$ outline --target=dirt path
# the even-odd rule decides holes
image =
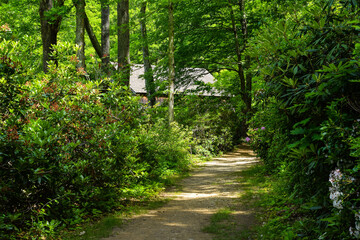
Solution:
[[[110,237],[102,240],[208,240],[212,239],[212,235],[207,233],[202,232],[202,228],[209,225],[211,216],[220,209],[227,207],[238,209],[234,214],[240,225],[251,225],[254,220],[251,210],[245,209],[241,205],[236,199],[241,191],[241,184],[236,180],[239,176],[239,172],[249,167],[257,161],[252,151],[247,146],[242,146],[233,152],[224,155],[211,161],[202,164],[202,166],[194,171],[190,177],[184,179],[180,182],[181,192],[177,192],[176,188],[171,189],[163,194],[165,198],[171,198],[173,199],[164,206],[158,209],[150,211],[146,214],[139,215],[132,218],[124,225],[115,229]]]

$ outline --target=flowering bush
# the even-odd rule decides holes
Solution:
[[[248,139],[253,149],[265,164],[265,167],[270,171],[277,171],[282,164],[287,159],[289,150],[285,147],[288,143],[288,137],[289,131],[287,126],[288,122],[286,115],[284,115],[278,107],[276,101],[271,101],[271,103],[265,106],[261,105],[257,106],[257,111],[249,122],[250,127],[248,131]]]
[[[146,185],[154,181],[158,183],[172,172],[186,170],[189,160],[188,148],[190,139],[180,126],[175,126],[170,130],[160,123],[154,126],[148,122],[148,118],[136,97],[132,97],[130,92],[115,81],[107,81],[108,91],[103,91],[101,79],[89,81],[87,72],[82,69],[76,69],[76,57],[68,55],[69,47],[59,44],[56,50],[60,66],[50,65],[48,74],[39,73],[28,75],[25,69],[14,66],[13,56],[9,54],[1,57],[0,80],[0,128],[5,131],[0,131],[0,210],[0,239],[10,239],[17,232],[16,238],[54,238],[58,230],[65,226],[75,226],[91,216],[110,211],[114,207],[122,204],[122,200],[133,197],[140,197],[147,194]]]
[[[324,1],[316,1],[307,6],[311,10],[300,20],[291,17],[282,22],[274,23],[272,27],[280,32],[273,31],[261,32],[262,37],[253,43],[253,57],[259,59],[264,82],[261,95],[255,97],[254,105],[257,111],[249,122],[252,128],[266,125],[266,135],[259,137],[258,131],[249,130],[252,145],[265,164],[269,172],[277,173],[284,181],[284,188],[288,193],[286,201],[297,204],[299,208],[309,210],[293,219],[289,217],[289,221],[294,227],[293,232],[305,239],[353,239],[358,237],[359,189],[359,124],[357,120],[359,115],[359,31],[358,4],[351,1]],[[313,18],[325,24],[314,24]]]
[[[331,184],[331,187],[329,187],[330,197],[331,201],[333,202],[333,206],[338,209],[343,209],[342,203],[343,193],[341,192],[340,185],[343,178],[343,175],[338,168],[330,173],[329,180]]]
[[[360,212],[356,212],[358,213],[355,213],[355,228],[353,228],[352,225],[349,229],[350,235],[358,239],[360,238]]]
[[[346,221],[350,223],[349,232],[350,235],[355,238],[360,238],[360,217],[357,199],[352,197],[355,195],[357,198],[359,194],[358,190],[354,189],[357,183],[355,178],[351,176],[347,176],[338,169],[334,169],[329,176],[329,181],[332,185],[328,188],[330,193],[329,197],[332,202],[333,206],[336,209],[334,213],[340,217],[337,221]]]
[[[7,77],[8,81],[14,81],[19,90],[18,94],[8,103],[8,111],[1,114],[1,128],[6,130],[0,133],[1,187],[2,194],[0,200],[0,205],[7,217],[13,218],[13,228],[20,223],[29,221],[31,216],[36,218],[31,221],[47,223],[47,219],[56,219],[61,215],[65,224],[75,224],[95,209],[102,211],[108,211],[114,204],[113,200],[117,193],[116,189],[120,188],[126,184],[124,180],[126,162],[134,155],[132,150],[137,147],[130,135],[132,128],[137,125],[137,115],[139,111],[136,100],[130,100],[123,89],[114,85],[111,92],[100,94],[96,83],[86,82],[74,72],[69,75],[70,69],[56,68],[52,66],[48,75],[40,74],[33,79],[29,79],[23,86],[17,84],[13,75]],[[39,234],[51,225],[38,224],[32,226],[34,234]],[[109,98],[116,94],[117,98],[109,104]],[[80,218],[75,222],[74,217]],[[76,212],[81,208],[83,212]]]

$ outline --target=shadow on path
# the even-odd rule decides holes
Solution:
[[[241,185],[236,179],[240,176],[240,172],[248,168],[257,162],[257,158],[248,146],[242,145],[233,152],[225,154],[208,162],[203,163],[200,168],[192,172],[192,176],[182,180],[179,185],[182,187],[181,193],[177,192],[175,188],[164,193],[164,198],[173,198],[165,206],[147,213],[132,217],[129,221],[120,227],[115,229],[110,237],[102,240],[118,240],[122,239],[131,240],[211,240],[213,235],[201,231],[202,229],[210,223],[211,216],[219,210],[226,207],[231,208],[235,205],[240,205],[236,200],[241,192]],[[233,214],[239,222],[240,225],[251,225],[254,221],[253,213],[248,209],[237,206],[236,210]]]

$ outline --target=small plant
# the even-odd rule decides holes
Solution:
[[[211,218],[211,222],[210,225],[204,228],[203,231],[211,233],[218,235],[223,235],[227,233],[231,227],[230,224],[231,215],[232,211],[230,209],[226,208],[218,210]]]

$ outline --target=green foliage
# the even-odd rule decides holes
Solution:
[[[1,77],[1,106],[0,125],[3,130],[0,134],[0,207],[2,211],[0,218],[0,238],[11,238],[16,233],[18,238],[37,239],[44,237],[51,239],[55,238],[59,230],[65,227],[74,227],[91,217],[97,217],[119,206],[127,199],[148,197],[161,187],[170,175],[184,171],[188,168],[190,139],[189,134],[177,125],[165,129],[163,121],[153,125],[148,122],[148,118],[136,97],[132,97],[126,87],[122,87],[115,81],[108,81],[108,91],[102,91],[101,80],[89,81],[87,72],[81,69],[76,69],[76,57],[70,54],[76,51],[72,46],[66,43],[60,43],[55,49],[55,53],[60,61],[58,66],[51,64],[48,74],[39,73],[31,75],[12,59],[17,59],[16,51],[10,51],[14,44],[22,44],[9,41],[2,44]]]
[[[264,104],[264,101],[259,98],[259,102],[257,110],[251,120],[248,135],[250,139],[250,143],[254,150],[262,160],[269,171],[277,171],[286,161],[289,151],[286,147],[288,145],[289,137],[288,139],[289,131],[287,128],[289,120],[285,113],[279,107],[279,102],[274,98],[268,100],[267,104]]]
[[[164,119],[164,106],[148,109],[142,107],[126,88],[118,85],[122,78],[118,75],[105,76],[99,68],[99,59],[87,56],[87,69],[76,69],[76,48],[66,42],[75,38],[75,19],[71,1],[66,1],[64,9],[54,9],[63,16],[58,46],[53,47],[59,66],[52,63],[48,74],[40,74],[41,48],[38,13],[38,0],[2,1],[0,9],[4,14],[0,18],[0,158],[0,238],[11,238],[15,232],[18,238],[55,238],[57,231],[65,226],[75,226],[92,216],[99,216],[132,197],[147,198],[169,181],[172,174],[186,170],[189,162],[188,152],[210,155],[229,150],[240,139],[242,124],[247,120],[249,125],[248,140],[263,161],[267,173],[277,174],[283,183],[279,189],[287,194],[266,200],[275,212],[264,229],[269,232],[269,238],[291,238],[348,239],[358,237],[356,231],[360,224],[358,195],[360,174],[359,98],[360,32],[359,3],[353,0],[246,1],[245,8],[248,24],[248,39],[244,39],[239,27],[244,13],[238,10],[238,1],[175,1],[175,54],[177,70],[192,67],[202,67],[217,72],[218,87],[233,97],[229,100],[186,96],[180,98],[177,104],[177,119],[180,124],[167,129]],[[148,30],[151,58],[162,70],[167,64],[167,1],[148,1]],[[251,66],[246,66],[245,75],[253,75],[253,111],[246,116],[242,113],[245,106],[241,99],[241,90],[237,73],[236,55],[229,6],[233,7],[234,13],[242,55],[250,57]],[[134,63],[142,63],[138,23],[138,1],[131,1],[131,50]],[[85,8],[96,35],[100,33],[99,1],[88,1]],[[115,46],[116,25],[111,25],[111,45]],[[114,58],[117,49],[112,46],[110,56]],[[94,50],[88,47],[87,52],[94,55]],[[340,178],[330,182],[337,173]],[[329,187],[333,189],[335,195],[330,195]],[[117,21],[112,13],[111,22]],[[112,7],[116,1],[110,1]]]
[[[254,127],[248,133],[253,147],[263,160],[267,169],[287,179],[286,191],[291,198],[297,198],[297,204],[303,208],[310,209],[299,221],[293,222],[285,228],[276,223],[279,219],[274,218],[274,223],[269,228],[277,228],[289,239],[300,237],[304,239],[316,238],[323,239],[339,238],[344,239],[352,239],[357,236],[355,230],[359,221],[356,217],[359,211],[358,195],[358,172],[354,170],[358,164],[356,140],[359,136],[357,120],[358,116],[359,68],[359,58],[356,45],[359,41],[359,21],[357,4],[353,1],[314,1],[308,4],[306,11],[288,11],[286,19],[269,25],[260,35],[253,39],[249,54],[258,59],[260,72],[264,80],[262,88],[256,98],[256,107],[258,111],[249,123]],[[341,179],[335,181],[333,177],[338,171]],[[253,130],[265,126],[267,131]]]
[[[218,97],[187,95],[176,100],[176,112],[177,110],[176,120],[180,123],[188,127],[192,132],[195,143],[192,149],[192,153],[208,156],[231,150],[238,141],[239,123],[233,109],[233,105],[229,99],[217,98]]]
[[[179,170],[187,171],[190,163],[188,154],[191,141],[191,133],[186,130],[184,131],[177,123],[173,123],[171,127],[167,127],[168,123],[163,120],[151,125],[146,125],[142,130],[141,136],[139,140],[139,148],[141,152],[141,158],[148,163],[150,177],[153,177],[165,180]]]
[[[38,30],[40,32],[39,25],[34,23],[38,22],[39,15],[38,14],[38,1],[31,0],[27,0],[11,1],[5,0],[1,2],[0,11],[7,14],[2,14],[0,17],[0,25],[7,24],[12,31],[12,38],[15,39],[24,38],[22,37],[31,36],[36,37],[35,34]],[[40,39],[40,34],[37,38]]]
[[[256,239],[313,239],[311,234],[315,234],[312,230],[319,226],[316,221],[312,221],[312,217],[319,213],[319,207],[309,207],[307,206],[301,207],[301,200],[299,201],[286,194],[287,184],[287,177],[275,174],[269,175],[266,165],[259,164],[247,170],[242,172],[240,182],[249,186],[245,194],[240,197],[240,201],[246,203],[248,207],[252,207],[256,209],[257,224],[253,228],[251,234],[251,238]]]

